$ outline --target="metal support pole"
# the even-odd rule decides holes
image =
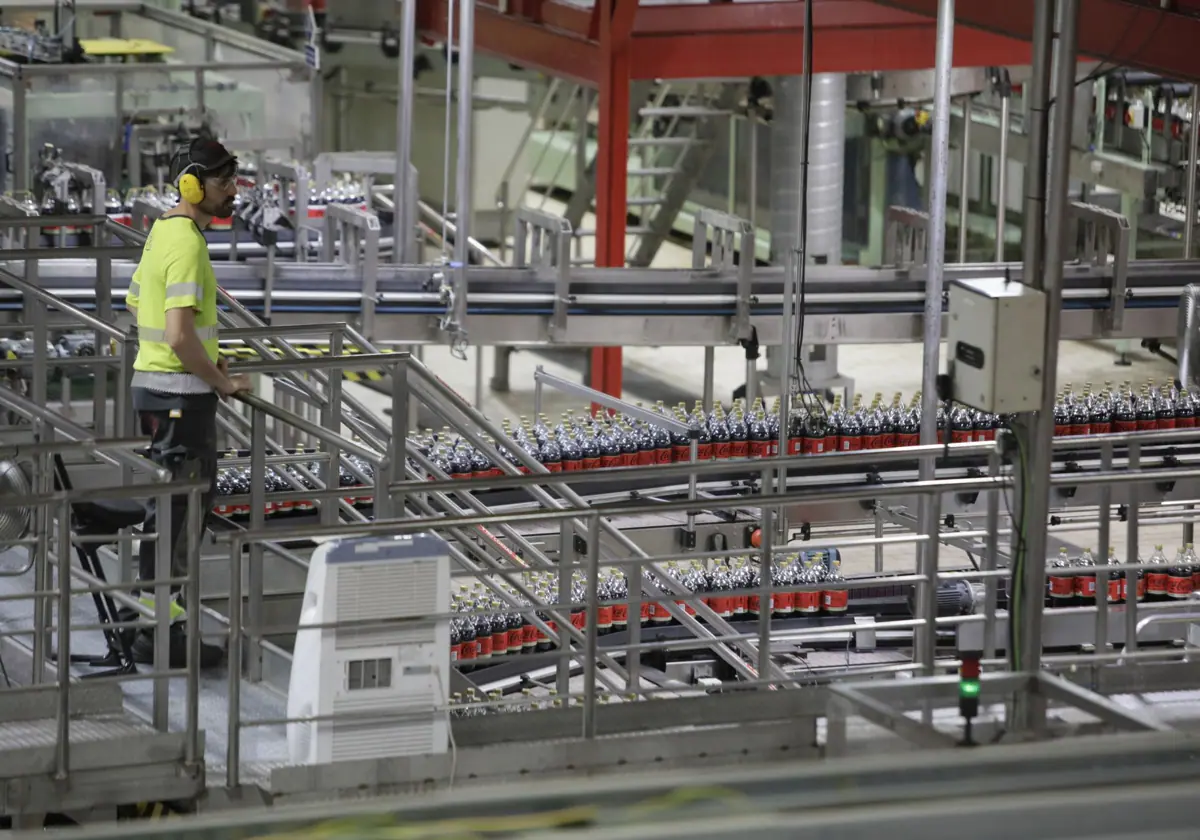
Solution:
[[[586,619],[584,637],[584,666],[583,737],[591,740],[596,734],[596,721],[595,717],[598,637],[597,638],[600,519],[598,514],[587,519],[586,594]],[[638,621],[638,616],[629,616],[629,622]]]
[[[946,236],[946,195],[948,179],[951,74],[953,69],[954,0],[939,0],[935,73],[934,114],[931,164],[927,259],[928,270],[925,294],[923,346],[921,443],[932,445],[937,443],[937,383],[942,326],[942,305]],[[917,572],[926,580],[917,586],[916,617],[928,619],[917,630],[915,637],[915,653],[925,675],[932,676],[936,647],[936,629],[930,615],[936,616],[937,537],[938,528],[936,499],[921,495],[918,507],[919,530],[929,538],[919,547]],[[920,460],[920,478],[925,481],[934,479],[934,459],[926,457]]]
[[[997,569],[999,517],[1001,496],[1006,490],[1000,489],[988,493],[986,515],[986,528],[987,534],[981,570],[991,572]],[[994,659],[996,654],[996,613],[998,589],[998,579],[989,576],[984,582],[985,592],[984,655],[984,659]],[[989,456],[988,477],[997,477],[1000,472],[999,450],[995,450]]]
[[[70,753],[70,658],[71,588],[72,584],[71,565],[71,504],[65,499],[59,506],[57,528],[57,660],[56,665],[57,687],[57,721],[55,779],[61,782],[67,779],[69,773]]]
[[[758,123],[757,116],[752,113],[747,120],[748,126],[748,163],[747,212],[746,217],[750,225],[753,238],[754,247],[751,257],[756,259],[757,249],[757,211],[758,197],[757,182],[758,160]]]
[[[201,652],[200,543],[203,530],[202,491],[197,488],[189,491],[187,511],[186,532],[187,561],[185,595],[187,619],[186,700],[185,762],[191,767],[204,759],[200,741],[199,706],[199,679]]]
[[[1023,574],[1019,622],[1020,670],[1035,673],[1040,670],[1042,653],[1042,620],[1047,552],[1047,521],[1050,499],[1049,472],[1044,466],[1050,462],[1054,428],[1054,414],[1065,238],[1063,228],[1066,224],[1074,94],[1075,90],[1076,38],[1079,13],[1077,0],[1059,0],[1060,26],[1057,42],[1058,68],[1050,132],[1053,142],[1044,205],[1029,195],[1025,207],[1038,215],[1026,215],[1026,233],[1040,225],[1044,209],[1045,229],[1040,258],[1030,266],[1030,250],[1027,246],[1025,276],[1045,292],[1047,312],[1044,341],[1041,412],[1029,418],[1017,432],[1023,439],[1023,483],[1028,489],[1028,496],[1021,499],[1019,516],[1026,525],[1024,551],[1020,551]],[[1019,730],[1040,731],[1045,725],[1046,700],[1035,692],[1022,692],[1016,696],[1013,725]],[[1038,12],[1038,22],[1048,38],[1054,8]],[[1030,161],[1045,157],[1031,144]],[[1037,61],[1039,43],[1035,41],[1034,56]]]
[[[465,335],[467,294],[467,270],[470,260],[470,240],[474,194],[473,187],[473,75],[475,0],[460,0],[458,67],[459,71],[456,188],[455,210],[457,231],[454,238],[455,292],[452,316],[453,328],[459,331],[460,336]]]
[[[963,126],[960,155],[961,167],[959,189],[958,228],[958,248],[957,261],[964,264],[967,260],[968,228],[968,194],[970,186],[970,153],[972,110],[972,100],[969,95],[963,98]]]
[[[249,601],[245,612],[249,629],[249,658],[246,676],[253,683],[262,679],[262,651],[260,629],[265,622],[263,609],[264,585],[263,550],[261,542],[253,541],[248,545],[249,560],[248,575]],[[251,529],[259,529],[265,524],[265,486],[267,442],[266,437],[266,416],[262,411],[251,409],[251,497],[250,504]],[[320,502],[322,509],[330,507],[336,508],[336,500],[326,499]],[[330,469],[326,467],[323,474],[330,475]],[[336,466],[332,472],[336,475]]]
[[[1190,112],[1188,158],[1186,167],[1185,222],[1183,237],[1183,259],[1190,259],[1192,255],[1196,217],[1196,194],[1197,158],[1200,153],[1200,85],[1193,85],[1190,101]]]
[[[1111,573],[1102,574],[1097,573],[1095,600],[1097,609],[1095,627],[1095,652],[1102,653],[1108,646],[1108,628],[1109,610],[1108,585]],[[1098,572],[1107,566],[1109,542],[1111,533],[1111,486],[1105,485],[1099,488],[1099,523],[1097,552],[1095,558]],[[1112,467],[1112,445],[1102,445],[1101,470],[1108,473]]]
[[[704,375],[702,397],[703,408],[706,414],[710,413],[713,409],[714,395],[715,361],[715,348],[710,346],[704,348]]]
[[[1141,571],[1131,569],[1126,572],[1125,640],[1124,653],[1130,653],[1137,650],[1138,598],[1138,579]],[[1127,536],[1127,551],[1125,563],[1129,565],[1141,563],[1139,554],[1140,486],[1135,483],[1129,486],[1128,495],[1126,532]],[[1140,443],[1131,442],[1127,452],[1127,468],[1131,473],[1140,469]]]
[[[770,643],[772,608],[772,558],[775,534],[774,518],[776,511],[769,505],[762,508],[761,543],[761,551],[759,565],[760,582],[757,596],[759,601],[758,644],[758,673],[764,677],[770,673],[771,657]],[[761,485],[765,493],[769,493],[772,470],[762,470]]]
[[[228,689],[226,748],[226,787],[232,790],[238,787],[240,780],[240,707],[243,641],[242,636],[243,612],[242,575],[243,543],[233,540],[230,550],[229,610]]]
[[[155,624],[154,637],[153,667],[156,672],[167,671],[170,666],[171,591],[168,579],[172,577],[173,546],[170,537],[172,526],[172,496],[167,492],[156,497],[154,597]],[[161,732],[169,732],[170,688],[168,678],[156,677],[153,683],[153,699],[152,714],[154,727]]]
[[[401,18],[398,93],[396,131],[396,168],[393,197],[395,219],[393,231],[393,261],[402,264],[415,262],[415,255],[411,254],[412,232],[416,222],[412,217],[414,209],[407,200],[410,191],[414,84],[413,71],[416,39],[415,28],[416,0],[399,0]]]
[[[1011,93],[1007,90],[1002,94],[1001,103],[999,153],[997,159],[996,247],[996,262],[1004,262],[1005,252],[1005,237],[1007,202],[1008,151],[1011,122]]]

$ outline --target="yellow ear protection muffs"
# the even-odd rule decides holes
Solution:
[[[184,200],[193,205],[199,205],[205,197],[205,191],[199,174],[203,174],[203,168],[196,164],[189,164],[183,171],[179,177],[177,187],[180,195]]]

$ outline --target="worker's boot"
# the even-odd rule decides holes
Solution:
[[[173,599],[171,605],[171,623],[168,642],[169,656],[168,669],[184,669],[187,665],[187,649],[188,641],[184,619],[186,615],[183,608]],[[135,664],[153,664],[155,653],[155,631],[151,629],[139,628],[131,645],[131,651]],[[222,647],[201,641],[200,645],[199,666],[202,670],[219,666],[225,660],[225,651]],[[153,597],[147,597],[142,599],[146,606],[153,608]]]

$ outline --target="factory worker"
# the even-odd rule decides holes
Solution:
[[[230,375],[218,354],[217,285],[203,232],[215,217],[230,217],[237,192],[237,159],[215,139],[200,137],[178,152],[172,166],[181,201],[153,224],[126,297],[126,307],[137,319],[139,347],[131,383],[132,400],[143,432],[151,438],[150,458],[179,480],[204,480],[212,483],[202,499],[202,528],[206,527],[215,494],[218,401],[250,389],[250,381],[245,375]],[[171,578],[182,578],[187,574],[187,495],[172,497],[169,536],[172,548]],[[170,668],[186,665],[186,642],[180,593],[173,586]],[[156,579],[156,541],[143,539],[139,547],[139,580]],[[132,646],[135,662],[153,662],[154,631],[139,631]],[[220,647],[202,644],[201,667],[217,666],[224,655]],[[156,533],[156,512],[153,500],[148,505],[142,534]],[[153,607],[153,590],[140,592],[142,602]]]

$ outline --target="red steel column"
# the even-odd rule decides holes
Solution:
[[[596,174],[596,265],[600,267],[623,267],[625,263],[625,246],[627,203],[627,173],[629,118],[631,36],[638,0],[600,0],[600,19],[601,73],[599,83],[599,120]],[[591,352],[591,387],[617,397],[622,394],[622,349],[618,347],[596,347]]]

